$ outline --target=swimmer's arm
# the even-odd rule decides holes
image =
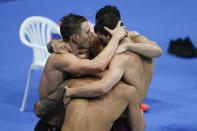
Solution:
[[[116,36],[114,35],[109,42],[107,46],[107,47],[104,48],[100,54],[95,57],[95,58],[91,60],[87,59],[80,59],[73,55],[69,53],[61,54],[56,54],[58,55],[55,60],[56,61],[55,66],[61,70],[68,72],[72,74],[83,75],[95,73],[103,72],[108,65],[113,56],[121,38],[118,36]]]
[[[54,54],[57,55],[53,62],[54,68],[55,68],[63,72],[67,72],[74,75],[84,75],[88,74],[97,73],[101,72],[103,67],[100,65],[98,64],[100,63],[92,62],[91,60],[87,59],[80,59],[77,57],[69,53],[64,53],[66,54]]]
[[[124,54],[119,55],[115,56],[110,64],[109,68],[104,75],[102,79],[84,86],[72,88],[68,88],[66,92],[66,96],[77,97],[94,97],[102,95],[110,91],[114,85],[118,83],[122,77],[123,74],[125,69],[126,63],[128,59],[124,57]]]
[[[104,71],[108,63],[106,62],[109,62],[112,55],[108,55],[110,56],[107,58],[103,57],[103,60],[101,60],[102,57],[97,58],[92,60],[86,59],[80,59],[73,55],[69,53],[65,53],[67,54],[57,54],[55,55],[60,55],[56,57],[54,64],[55,68],[60,70],[63,71],[67,72],[74,75],[85,75],[94,73],[98,73]]]
[[[162,49],[158,46],[156,42],[148,40],[146,37],[140,35],[136,35],[134,36],[130,36],[130,38],[135,42],[133,43],[124,43],[119,46],[117,51],[116,53],[118,54],[122,52],[127,51],[127,50],[135,52],[141,55],[149,58],[153,58],[158,57],[162,55]]]
[[[145,125],[144,117],[143,116],[143,112],[139,107],[140,100],[139,99],[138,93],[132,90],[130,89],[132,88],[128,88],[126,92],[128,94],[124,94],[123,98],[124,96],[128,102],[128,115],[130,128],[131,130],[144,131]],[[132,100],[131,98],[132,96]]]
[[[120,40],[125,37],[126,32],[124,28],[120,26],[121,21],[119,21],[115,29],[111,30],[106,27],[104,27],[112,36],[112,37],[105,48],[93,59],[92,60],[86,59],[78,59],[72,55],[72,58],[68,58],[69,54],[65,55],[67,62],[63,61],[56,60],[57,63],[59,63],[59,64],[55,64],[56,68],[60,68],[60,69],[68,72],[72,74],[83,75],[95,73],[101,72],[105,70],[112,58],[118,46]],[[57,58],[59,58],[58,56]],[[65,64],[63,63],[65,62]]]

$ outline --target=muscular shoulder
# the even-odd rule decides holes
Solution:
[[[128,62],[133,62],[134,63],[138,61],[139,59],[140,61],[140,56],[134,52],[128,51],[124,52],[126,53],[122,53],[125,55],[125,59],[126,57]]]
[[[48,58],[48,62],[49,62],[56,68],[57,68],[62,65],[66,66],[67,65],[71,62],[73,55],[69,53],[60,54],[52,53],[50,57]]]
[[[123,53],[122,53],[115,56],[113,58],[110,64],[110,66],[116,66],[123,67],[127,68],[129,66],[130,68],[133,62],[133,66],[139,59],[139,57],[140,56],[136,55],[136,53],[128,51]]]
[[[124,53],[119,54],[113,57],[113,59],[118,60],[121,62],[126,62],[129,58],[129,56],[127,52],[128,52],[130,51],[128,51]]]
[[[115,66],[120,67],[125,67],[125,66],[129,60],[129,56],[127,54],[123,53],[121,54],[119,54],[113,57],[111,63],[110,64],[111,68],[112,66],[115,67]]]

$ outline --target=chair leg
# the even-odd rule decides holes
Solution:
[[[27,79],[25,91],[22,103],[20,110],[22,113],[24,111],[25,107],[28,94],[30,82],[31,82],[31,78],[33,70],[31,67],[28,73],[28,78]]]

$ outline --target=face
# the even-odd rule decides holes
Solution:
[[[89,21],[86,21],[82,23],[81,26],[81,33],[79,34],[78,43],[79,46],[86,49],[89,48],[92,36],[92,32],[90,30],[90,26],[88,22]]]
[[[97,32],[97,35],[99,40],[102,44],[104,46],[108,45],[107,44],[110,40],[111,39],[109,35],[106,36],[102,34],[99,32]]]

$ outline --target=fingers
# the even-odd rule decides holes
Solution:
[[[122,21],[120,20],[119,20],[117,25],[120,26],[121,26]]]
[[[63,100],[64,105],[66,105],[70,102],[71,98],[71,97],[66,95],[66,94],[68,90],[68,86],[64,86],[65,90],[66,90],[65,93]]]
[[[78,55],[79,58],[84,59],[88,59],[89,55],[85,54],[80,54],[82,55]]]
[[[67,90],[68,86],[64,86],[65,90]]]
[[[126,31],[126,35],[124,36],[128,37],[129,35],[127,29]]]
[[[109,27],[104,26],[104,29],[108,31],[109,32],[112,30],[108,28]],[[120,20],[119,19],[117,26],[121,26],[122,21]],[[123,25],[122,27],[126,29],[125,25],[124,27]]]
[[[125,29],[126,32],[126,27],[125,26],[121,26],[122,21],[120,20],[119,19],[117,26],[122,27],[124,29]]]
[[[78,57],[82,59],[87,59],[89,56],[89,49],[82,49],[78,51],[80,52],[79,53]]]
[[[122,45],[123,46],[120,45],[116,51],[115,53],[116,55],[124,52],[128,50],[127,49],[126,46]]]
[[[133,31],[131,32],[135,35],[139,35],[139,32]]]
[[[108,27],[104,26],[104,29],[110,33],[111,31]]]
[[[64,105],[66,105],[70,102],[71,98],[66,96],[64,96],[63,101]]]
[[[123,53],[127,50],[125,49],[118,49],[115,53],[116,55],[122,53]]]
[[[68,50],[70,50],[72,53],[72,50],[70,46],[67,46]]]
[[[121,27],[125,30],[126,34],[127,36],[128,34],[128,33],[125,26],[123,26]]]
[[[89,53],[89,49],[81,49],[80,51],[79,49],[79,54]]]

